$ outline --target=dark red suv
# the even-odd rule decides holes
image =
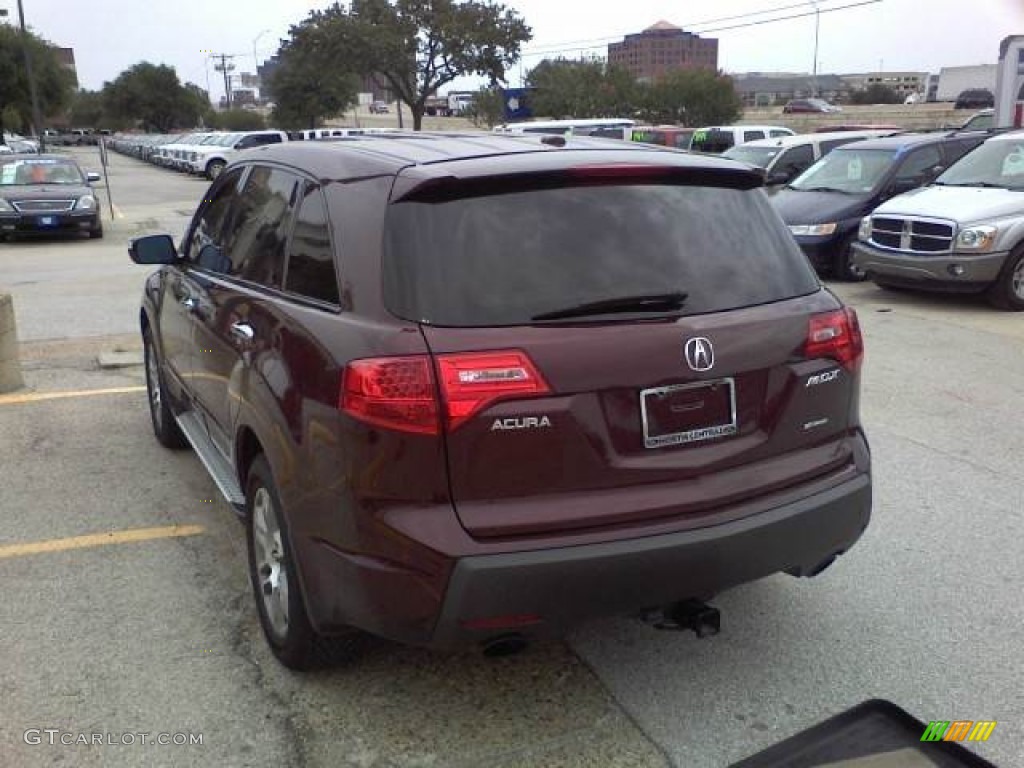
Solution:
[[[868,524],[871,504],[870,455],[858,415],[862,342],[856,315],[822,286],[762,191],[759,173],[730,161],[611,141],[487,135],[392,135],[335,142],[298,142],[254,150],[238,158],[211,187],[178,250],[167,235],[133,241],[133,261],[163,265],[146,283],[140,317],[154,430],[166,447],[193,446],[219,487],[248,523],[251,577],[264,630],[279,660],[293,668],[309,665],[318,637],[359,629],[407,643],[440,648],[558,632],[588,618],[682,604],[776,572],[813,576],[853,545]]]

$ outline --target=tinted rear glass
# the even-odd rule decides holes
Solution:
[[[385,300],[390,311],[403,318],[437,325],[466,327],[528,324],[532,317],[578,304],[630,296],[682,291],[690,294],[682,313],[698,314],[773,302],[818,291],[819,283],[804,257],[760,190],[645,184],[631,185],[560,187],[456,199],[445,202],[398,202],[389,209],[385,240]]]

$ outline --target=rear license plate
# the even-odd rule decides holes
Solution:
[[[38,219],[38,226],[41,228],[51,228],[57,226],[57,218],[54,216],[40,216]]]
[[[735,381],[731,377],[712,381],[676,385],[642,390],[640,394],[644,442],[645,448],[654,448],[691,443],[735,435],[737,431]]]

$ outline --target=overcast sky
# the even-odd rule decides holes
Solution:
[[[56,44],[74,48],[82,87],[96,89],[142,59],[175,66],[180,78],[207,87],[207,52],[236,54],[237,71],[253,71],[254,53],[261,61],[275,52],[278,40],[312,9],[330,6],[330,0],[108,0],[23,0],[27,22],[36,32]],[[518,11],[533,29],[533,39],[524,50],[525,70],[557,48],[572,56],[602,51],[605,40],[636,32],[661,19],[719,40],[719,66],[727,71],[809,71],[813,68],[815,21],[810,0],[722,0],[684,3],[679,0],[510,0],[504,4]],[[1010,34],[1024,34],[1024,0],[817,0],[821,10],[818,48],[819,72],[828,73],[904,70],[936,72],[944,66],[996,63],[999,40]],[[722,29],[741,23],[804,13],[808,16],[740,29]],[[209,76],[215,98],[223,93],[223,83],[210,67]],[[714,21],[771,9],[775,12],[744,19]],[[0,0],[0,6],[16,14],[16,0]],[[870,1],[868,5],[830,12],[826,10]],[[511,75],[511,85],[518,84],[518,66]]]

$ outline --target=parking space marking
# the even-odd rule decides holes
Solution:
[[[29,403],[50,400],[131,393],[146,392],[146,386],[130,386],[128,387],[120,387],[97,389],[61,391],[0,395],[0,406]]]
[[[118,219],[122,219],[125,217],[121,210],[116,204],[112,204],[112,208],[115,216]]]
[[[104,533],[0,546],[0,559],[63,551],[153,540],[167,538],[173,538],[197,535],[202,533],[206,530],[200,525],[174,525],[172,526],[115,531]]]

